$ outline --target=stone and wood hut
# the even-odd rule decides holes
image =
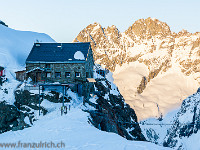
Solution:
[[[93,77],[93,71],[94,63],[92,50],[89,42],[85,43],[35,43],[31,51],[26,60],[26,79],[31,78],[34,83],[53,83],[58,82],[62,84],[68,84],[78,91],[79,90],[83,93],[82,89],[88,88],[86,83]]]

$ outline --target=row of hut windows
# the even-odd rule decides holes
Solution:
[[[55,78],[61,78],[61,72],[55,72]],[[71,73],[69,72],[65,72],[65,78],[71,77]],[[81,77],[81,73],[79,72],[75,72],[75,77]],[[53,77],[51,75],[51,72],[47,72],[46,75],[47,78]],[[88,72],[86,72],[86,76],[88,76]]]

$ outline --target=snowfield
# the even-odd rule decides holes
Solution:
[[[0,139],[1,139],[0,143],[16,143],[16,145],[19,141],[22,143],[28,143],[35,142],[33,143],[47,142],[51,142],[58,143],[62,141],[66,147],[58,149],[91,150],[112,150],[110,149],[119,150],[130,150],[134,149],[141,150],[166,150],[170,148],[161,147],[149,142],[129,141],[122,137],[116,134],[112,133],[104,132],[97,129],[95,127],[88,123],[88,113],[82,111],[81,108],[85,108],[80,105],[76,107],[71,109],[66,115],[61,116],[59,108],[63,104],[55,104],[48,101],[48,109],[55,110],[45,116],[40,116],[38,121],[34,122],[33,126],[20,131],[11,131],[1,134],[0,135]],[[47,102],[44,103],[46,104],[42,104],[43,106],[47,104]]]
[[[146,88],[142,94],[137,94],[137,89],[143,76],[147,76],[148,72],[147,66],[143,64],[136,61],[132,63],[127,64],[123,64],[121,67],[117,66],[116,70],[113,74],[114,82],[125,99],[126,103],[127,103],[135,110],[139,120],[142,120],[150,117],[154,117],[158,118],[161,114],[164,115],[173,110],[179,108],[183,100],[193,93],[195,93],[199,86],[199,83],[195,80],[193,76],[185,76],[180,70],[180,69],[175,66],[170,69],[166,72],[160,73],[157,77],[153,79],[148,83]]]

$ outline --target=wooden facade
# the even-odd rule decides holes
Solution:
[[[22,81],[26,80],[26,70],[21,70],[23,71],[19,71],[15,72],[16,76],[16,78],[18,81]]]

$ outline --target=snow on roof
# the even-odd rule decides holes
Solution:
[[[80,51],[76,51],[78,52],[75,52],[74,57],[74,59],[81,60],[85,60],[84,54]]]
[[[19,73],[26,72],[26,70],[19,70],[21,71],[17,71],[14,73]]]
[[[40,70],[44,71],[44,69],[39,67],[37,67],[35,68],[30,70],[25,73],[29,73],[36,70]]]

